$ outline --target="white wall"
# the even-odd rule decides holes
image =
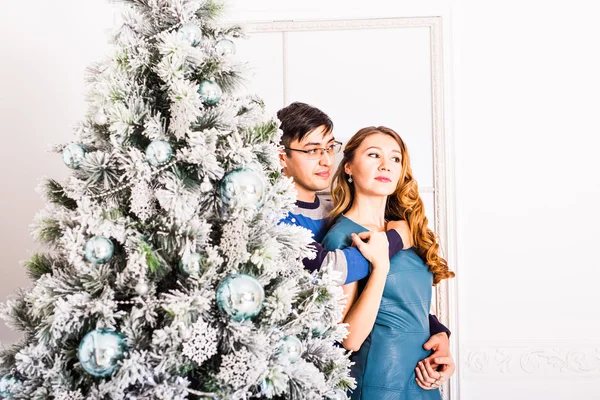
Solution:
[[[455,155],[457,272],[458,325],[451,327],[458,338],[461,400],[589,399],[600,398],[600,332],[600,318],[597,310],[600,263],[594,253],[600,234],[600,188],[599,125],[600,61],[597,41],[600,31],[592,1],[555,2],[459,0],[418,4],[406,1],[306,0],[302,1],[238,0],[231,3],[230,20],[327,19],[443,15],[446,30],[448,132],[454,140]],[[44,153],[47,144],[69,140],[71,127],[86,110],[82,95],[84,67],[105,52],[104,29],[112,24],[111,8],[101,0],[4,1],[0,21],[0,117],[4,154],[0,161],[2,238],[0,297],[4,297],[27,282],[18,263],[34,249],[26,229],[42,203],[33,191],[40,176],[62,177],[66,172],[58,156]],[[18,337],[2,328],[0,339],[7,344]]]
[[[461,399],[598,399],[600,394],[597,384],[600,380],[600,316],[596,310],[600,264],[595,254],[600,233],[600,159],[596,153],[600,145],[598,114],[600,107],[600,61],[596,40],[600,35],[596,17],[599,11],[589,2],[487,2],[463,1],[453,12],[454,93],[459,275],[459,305],[461,356]]]
[[[105,54],[107,41],[106,32],[112,25],[114,18],[113,8],[105,0],[85,0],[33,1],[3,0],[0,16],[0,124],[2,155],[0,159],[0,178],[2,194],[0,198],[0,269],[0,298],[2,302],[20,286],[30,285],[19,262],[27,259],[37,248],[30,238],[28,231],[34,215],[45,205],[35,190],[43,176],[61,179],[68,173],[59,155],[47,152],[50,145],[70,141],[72,133],[71,127],[83,116],[86,109],[83,99],[85,67]],[[8,330],[2,322],[0,326],[0,342],[13,343],[20,335]]]

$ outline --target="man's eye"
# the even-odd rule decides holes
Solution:
[[[311,155],[315,155],[316,154],[318,149],[309,149],[308,151],[307,149],[307,154]]]
[[[326,150],[326,151],[330,153],[334,152],[335,148],[335,145],[331,145],[327,147]]]

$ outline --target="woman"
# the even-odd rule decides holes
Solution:
[[[342,343],[347,349],[355,351],[352,374],[357,380],[357,387],[352,396],[352,400],[440,400],[439,384],[425,390],[416,383],[415,365],[429,355],[422,347],[430,334],[428,316],[431,300],[431,287],[443,279],[453,277],[454,273],[448,270],[447,262],[440,257],[435,235],[427,226],[423,203],[419,195],[417,184],[413,177],[405,144],[396,132],[386,127],[367,127],[357,132],[346,145],[343,158],[333,178],[332,195],[334,206],[331,216],[333,225],[323,241],[323,246],[329,250],[350,246],[352,234],[370,231],[370,235],[378,235],[385,231],[388,220],[406,220],[411,230],[414,247],[396,254],[386,265],[381,259],[387,257],[387,251],[367,255],[375,266],[366,283],[352,283],[343,287],[349,298],[343,322],[349,323],[349,335]],[[444,377],[434,376],[439,382]]]

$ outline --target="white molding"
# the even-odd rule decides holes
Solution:
[[[288,104],[287,86],[287,60],[286,33],[291,32],[337,30],[379,29],[402,28],[429,28],[430,34],[432,121],[433,154],[434,166],[434,186],[420,188],[421,193],[434,193],[435,232],[439,235],[441,247],[451,266],[455,264],[455,241],[450,239],[447,234],[455,232],[454,217],[454,187],[453,175],[453,167],[448,165],[446,159],[453,161],[452,156],[448,157],[448,149],[452,148],[446,135],[444,76],[444,59],[443,54],[444,36],[450,34],[442,26],[442,17],[415,17],[360,19],[254,22],[245,24],[246,32],[257,33],[281,32],[283,36],[284,56],[284,104]],[[458,344],[456,340],[457,326],[450,323],[456,323],[456,297],[449,292],[455,288],[454,283],[446,280],[437,286],[435,293],[434,311],[442,323],[453,328],[454,335],[452,336],[453,346],[456,350]],[[442,399],[447,400],[459,400],[458,383],[449,382],[442,387]],[[458,364],[457,371],[452,380],[458,380]]]
[[[461,362],[463,378],[537,378],[541,379],[556,378],[600,378],[600,343],[536,343],[501,343],[470,345],[465,345],[463,352],[464,356]]]
[[[282,59],[283,73],[283,104],[285,105],[289,104],[288,87],[289,87],[288,80],[288,51],[287,32],[283,31],[282,34],[282,53],[283,61]]]
[[[359,29],[377,29],[421,27],[431,27],[440,25],[440,17],[426,17],[422,18],[384,18],[362,19],[319,20],[301,21],[288,21],[254,22],[243,25],[248,33],[285,32],[316,31],[328,30]]]

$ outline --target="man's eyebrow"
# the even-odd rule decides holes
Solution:
[[[305,144],[304,143],[303,147],[310,146],[320,146],[321,144],[321,142],[310,142]],[[333,136],[331,139],[326,142],[328,143],[334,141],[335,141],[335,138]]]

